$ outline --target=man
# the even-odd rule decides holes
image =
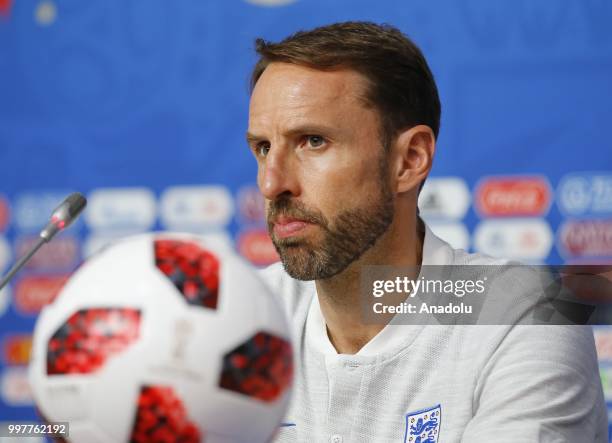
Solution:
[[[434,79],[419,49],[395,27],[349,21],[295,34],[277,44],[257,40],[260,58],[253,72],[247,141],[258,163],[258,185],[265,198],[270,234],[283,262],[264,271],[265,278],[282,298],[292,321],[297,360],[293,402],[277,441],[322,442],[591,441],[607,441],[607,427],[591,330],[575,327],[398,326],[361,323],[360,272],[365,265],[416,266],[429,264],[452,265],[492,263],[490,259],[456,250],[432,234],[418,217],[417,200],[420,188],[431,169],[440,117],[440,104]]]

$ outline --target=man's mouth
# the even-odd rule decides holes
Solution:
[[[313,223],[300,219],[289,217],[281,216],[276,219],[273,223],[273,232],[276,238],[281,239],[291,237],[300,234],[307,228],[313,225]]]

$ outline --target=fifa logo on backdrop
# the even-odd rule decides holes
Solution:
[[[557,201],[559,208],[564,215],[569,216],[609,216],[612,212],[612,174],[606,173],[571,173],[562,178],[557,191]]]

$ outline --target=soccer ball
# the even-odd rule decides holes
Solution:
[[[264,442],[271,439],[285,413],[290,393],[293,365],[288,326],[281,308],[253,270],[230,251],[207,243],[203,238],[179,234],[148,234],[125,239],[88,259],[69,280],[53,303],[44,308],[36,323],[29,377],[37,407],[47,422],[69,422],[69,441],[82,443],[153,442],[224,442]]]

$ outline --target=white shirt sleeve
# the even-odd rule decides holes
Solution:
[[[483,369],[478,381],[474,398],[474,415],[466,427],[462,438],[464,442],[484,441],[509,442],[608,442],[607,417],[599,375],[592,331],[589,326],[516,326],[511,328]]]

